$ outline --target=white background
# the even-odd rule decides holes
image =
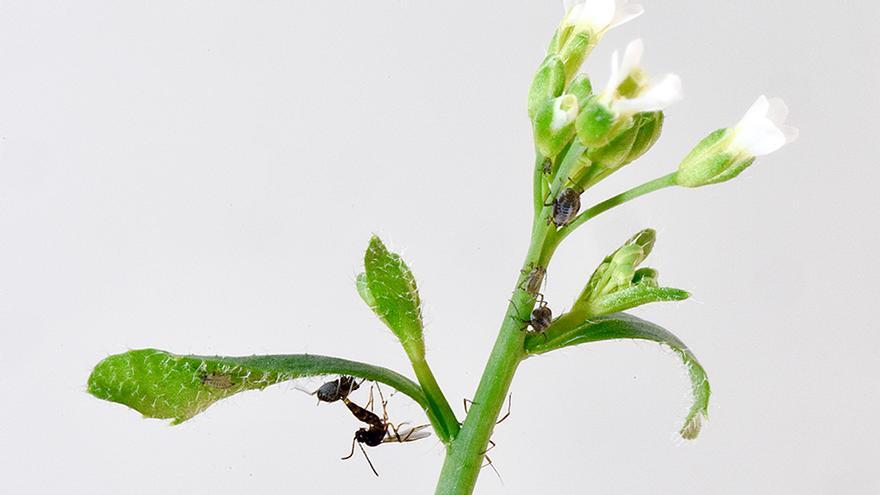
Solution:
[[[529,233],[531,145],[525,91],[562,10],[557,2],[382,1],[364,2],[57,2],[0,0],[0,493],[431,493],[444,454],[436,439],[370,450],[381,477],[376,480],[360,457],[342,462],[357,422],[340,406],[315,407],[312,399],[286,386],[235,396],[177,428],[88,396],[83,389],[91,367],[107,355],[143,346],[198,354],[327,353],[410,371],[399,346],[358,298],[353,285],[371,231],[379,234],[412,265],[425,303],[429,358],[455,409],[475,388],[525,251]],[[524,363],[513,385],[513,415],[495,431],[492,456],[505,481],[484,470],[477,493],[734,494],[879,494],[880,334],[875,316],[878,296],[878,98],[877,5],[873,2],[645,1],[647,14],[608,35],[586,66],[596,85],[604,84],[610,53],[638,35],[645,39],[648,70],[681,74],[688,97],[668,112],[664,137],[651,153],[584,197],[587,205],[671,170],[690,147],[711,130],[734,123],[760,93],[785,97],[802,139],[722,186],[660,192],[601,216],[564,243],[550,269],[547,297],[557,311],[567,307],[601,257],[642,227],[654,226],[660,237],[648,265],[659,268],[665,283],[693,291],[693,300],[635,310],[680,335],[706,366],[714,388],[710,422],[696,442],[675,440],[690,391],[684,371],[673,355],[647,343],[613,342],[572,349]],[[390,405],[397,420],[423,419],[400,395]]]

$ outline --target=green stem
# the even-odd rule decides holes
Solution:
[[[438,426],[443,426],[443,431],[437,432],[442,441],[448,445],[456,436],[460,429],[459,422],[437,382],[424,356],[411,356],[411,360],[413,368],[430,409],[439,420],[434,425],[436,430]]]
[[[524,346],[525,333],[523,327],[535,302],[535,298],[521,289],[531,267],[539,262],[543,248],[551,228],[546,222],[542,221],[543,215],[536,215],[530,247],[510,303],[507,308],[498,336],[486,366],[467,416],[457,437],[449,448],[435,493],[439,495],[463,495],[472,493],[482,465],[485,451],[517,368],[521,360],[525,357]]]
[[[548,206],[539,207],[535,201],[535,215],[530,246],[510,304],[507,309],[500,331],[486,366],[469,412],[457,436],[448,449],[435,495],[470,495],[473,491],[483,463],[485,451],[517,368],[526,354],[524,350],[525,333],[521,330],[536,300],[521,288],[530,269],[537,264],[546,267],[558,243],[578,226],[607,210],[643,195],[676,184],[674,173],[636,187],[596,205],[583,212],[569,225],[557,230],[545,220],[552,207]],[[562,178],[573,166],[575,161],[583,151],[583,147],[572,145],[565,158],[551,190],[558,191],[567,178]],[[539,190],[537,186],[539,177],[536,172],[535,191]]]
[[[587,221],[610,209],[649,193],[668,187],[676,185],[675,175],[677,174],[673,172],[635,187],[595,205],[584,211],[579,215],[568,225],[558,230],[549,243],[548,250],[550,254],[561,241],[578,227]],[[550,255],[545,253],[545,257]]]

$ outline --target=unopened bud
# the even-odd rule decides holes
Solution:
[[[565,85],[565,69],[562,61],[557,55],[549,55],[543,62],[535,74],[529,90],[528,99],[528,114],[532,119],[543,103],[559,96],[563,93]]]
[[[563,95],[542,105],[537,112],[533,121],[535,141],[539,151],[546,157],[555,157],[575,135],[574,124],[579,109],[577,98],[572,95]]]
[[[584,108],[578,116],[575,127],[579,139],[586,147],[601,147],[608,143],[612,137],[612,132],[616,122],[616,117],[615,113],[594,96],[589,98]]]

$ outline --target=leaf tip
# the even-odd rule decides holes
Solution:
[[[699,411],[689,417],[684,425],[679,432],[682,438],[688,440],[692,440],[696,439],[700,432],[704,423],[708,418],[705,411]]]

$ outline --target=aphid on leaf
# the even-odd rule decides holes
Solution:
[[[208,387],[219,389],[226,389],[231,387],[235,384],[231,376],[224,374],[213,372],[201,374],[200,379],[202,384]]]
[[[344,375],[335,380],[324,383],[310,395],[316,395],[319,401],[330,403],[335,402],[348,397],[353,392],[359,389],[360,385],[363,381],[357,382],[355,378],[351,376]]]
[[[410,428],[402,428],[405,424],[394,425],[388,421],[386,403],[378,386],[383,412],[383,418],[370,411],[354,403],[346,397],[340,398],[358,420],[367,424],[368,428],[360,428],[355,432],[350,453],[341,459],[346,460],[354,455],[355,443],[360,448],[372,471],[378,477],[378,473],[369,458],[363,445],[374,447],[385,443],[396,442],[401,443],[413,441],[431,436],[429,432],[423,431],[430,425],[421,425]],[[370,402],[372,404],[372,388]]]

